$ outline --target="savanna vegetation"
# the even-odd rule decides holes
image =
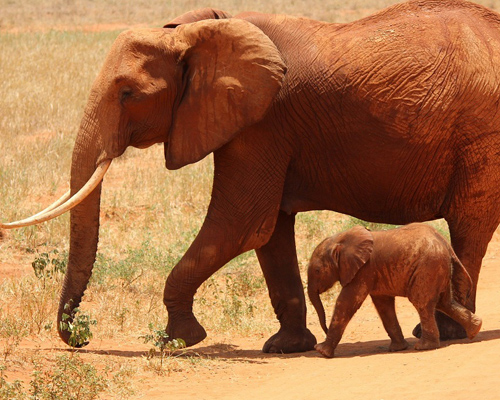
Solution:
[[[177,171],[167,171],[164,166],[163,146],[154,146],[146,150],[131,149],[113,163],[104,180],[99,251],[91,282],[80,309],[80,316],[72,327],[78,340],[109,341],[138,344],[131,357],[102,356],[99,352],[67,351],[58,338],[54,324],[68,245],[68,215],[38,226],[0,233],[0,399],[69,399],[134,398],[138,395],[135,383],[139,377],[172,374],[174,380],[176,371],[194,368],[207,368],[216,361],[191,351],[183,351],[181,341],[165,348],[161,339],[167,316],[162,301],[164,279],[192,241],[202,223],[210,197],[212,170],[211,158]],[[178,1],[174,0],[122,1],[43,0],[39,1],[0,0],[0,216],[3,221],[18,219],[39,211],[67,190],[72,147],[89,90],[111,44],[122,28],[134,25],[159,26],[185,11],[209,5],[235,14],[245,10],[286,13],[335,22],[344,22],[359,18],[395,2],[387,0],[333,0],[325,2],[269,0],[264,1],[216,0],[209,3],[198,0]],[[195,313],[210,334],[228,342],[233,335],[268,337],[278,326],[268,299],[266,286],[254,253],[250,252],[232,261],[202,286],[196,296]],[[304,271],[313,248],[326,236],[360,221],[330,212],[299,214],[296,232],[299,262]],[[500,1],[477,1],[492,8],[500,7]],[[444,231],[445,223],[437,222]]]

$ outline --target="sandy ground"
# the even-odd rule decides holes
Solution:
[[[187,381],[179,382],[169,380],[153,383],[145,392],[145,398],[152,399],[175,398],[192,399],[404,399],[500,399],[500,308],[498,304],[500,297],[500,264],[499,253],[496,246],[487,255],[482,271],[478,301],[478,313],[483,319],[483,329],[474,340],[446,342],[437,350],[422,352],[411,350],[395,353],[387,353],[389,341],[371,303],[367,301],[356,315],[347,330],[334,359],[323,359],[315,352],[292,355],[265,355],[260,352],[262,341],[249,342],[236,337],[231,348],[219,350],[215,347],[198,347],[197,351],[209,353],[213,357],[227,358],[233,365],[229,368],[185,377]],[[404,299],[398,299],[398,314],[404,333],[411,345],[416,342],[411,336],[411,332],[418,318],[412,306]],[[315,323],[311,328],[318,339],[323,336]],[[316,317],[310,313],[310,319]]]
[[[173,367],[170,373],[158,374],[147,368],[146,353],[151,346],[145,344],[135,335],[105,340],[95,339],[81,351],[82,359],[100,367],[112,362],[116,365],[130,364],[135,366],[136,372],[131,378],[135,394],[132,399],[158,400],[162,399],[203,400],[220,399],[271,399],[275,400],[350,399],[396,400],[403,399],[465,399],[500,399],[500,229],[495,235],[483,261],[477,301],[477,314],[483,318],[482,331],[472,340],[443,342],[440,349],[422,352],[412,350],[416,340],[410,333],[418,321],[417,313],[406,299],[400,297],[396,301],[398,316],[405,336],[410,343],[410,349],[396,353],[388,353],[389,340],[371,302],[368,298],[349,325],[333,359],[324,359],[315,351],[289,355],[264,354],[260,351],[266,337],[219,336],[210,331],[205,341],[191,349],[199,355],[194,358],[195,367],[186,367],[187,360],[178,371]],[[69,351],[58,338],[47,339],[25,338],[16,353],[45,355],[63,354]],[[13,263],[0,264],[0,277],[15,277],[31,272],[29,267],[13,259]],[[25,363],[8,370],[8,380],[20,379],[28,384],[32,371]],[[324,336],[319,326],[314,310],[308,309],[308,326],[320,341]],[[325,305],[330,316],[333,304]]]
[[[478,313],[483,319],[483,329],[473,341],[463,340],[442,343],[442,348],[433,351],[419,352],[412,349],[396,353],[388,353],[389,340],[371,303],[368,299],[351,322],[338,348],[334,359],[321,358],[315,351],[291,355],[275,355],[263,354],[260,350],[265,338],[252,339],[239,337],[227,339],[221,344],[218,338],[210,337],[193,349],[200,354],[219,361],[196,369],[151,378],[151,374],[143,376],[135,398],[154,399],[287,399],[385,399],[500,399],[500,290],[500,235],[496,234],[484,260],[479,284]],[[110,341],[93,343],[89,346],[88,351],[105,355],[110,354],[126,357],[143,357],[143,351],[126,344]],[[406,299],[397,299],[398,314],[404,333],[412,348],[416,340],[410,334],[418,319],[416,312]],[[309,310],[309,326],[319,340],[323,337],[313,311]]]

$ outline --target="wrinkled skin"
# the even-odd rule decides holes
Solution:
[[[500,146],[498,100],[500,93],[500,23],[497,15],[481,7],[452,0],[402,3],[358,22],[341,25],[291,17],[250,13],[230,18],[223,11],[203,10],[181,16],[163,29],[145,29],[123,33],[117,38],[91,91],[74,149],[70,188],[74,194],[91,175],[99,161],[119,157],[128,146],[144,147],[164,142],[167,169],[178,169],[213,152],[215,167],[212,197],[205,221],[196,239],[168,277],[163,298],[169,314],[167,333],[193,346],[207,335],[192,313],[193,296],[200,285],[227,262],[247,250],[256,249],[281,329],[264,344],[265,352],[298,352],[312,349],[316,339],[306,327],[306,307],[294,243],[294,219],[297,212],[321,209],[333,210],[370,221],[400,224],[444,217],[449,225],[453,247],[467,269],[474,284],[466,307],[475,310],[475,294],[482,258],[500,218]],[[71,212],[69,263],[60,302],[59,321],[67,303],[78,306],[91,276],[98,240],[101,186]],[[456,326],[445,322],[440,328],[445,337],[458,337]],[[67,343],[68,332],[60,332],[61,338]]]
[[[347,324],[369,294],[391,339],[390,351],[405,350],[409,346],[402,333],[395,311],[395,296],[407,297],[417,310],[421,320],[422,334],[415,347],[418,351],[438,348],[440,344],[438,327],[435,318],[436,309],[441,311],[463,326],[470,340],[480,331],[482,320],[454,299],[452,289],[456,289],[462,295],[469,292],[472,285],[470,277],[451,247],[435,229],[425,224],[415,223],[403,227],[386,231],[371,232],[361,226],[357,226],[323,241],[314,251],[309,264],[308,273],[308,291],[311,301],[318,313],[322,327],[327,335],[325,341],[316,345],[316,350],[326,357],[332,358]],[[329,328],[326,327],[325,314],[319,295],[327,290],[340,280],[342,288],[337,300]]]

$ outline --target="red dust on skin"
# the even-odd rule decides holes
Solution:
[[[390,230],[371,232],[361,226],[357,226],[323,241],[314,251],[309,266],[308,292],[312,303],[317,310],[322,326],[326,326],[323,307],[319,296],[324,290],[325,286],[331,287],[335,282],[327,278],[328,285],[324,285],[323,278],[334,275],[339,277],[342,288],[337,300],[325,341],[316,345],[315,349],[324,356],[330,358],[334,356],[334,352],[348,323],[367,297],[371,296],[376,309],[391,340],[390,351],[405,350],[409,346],[404,337],[396,315],[394,299],[397,296],[407,297],[415,307],[420,317],[422,329],[421,339],[415,344],[415,350],[427,350],[440,347],[439,332],[435,317],[436,310],[440,310],[464,327],[469,339],[475,338],[481,327],[482,320],[455,300],[452,290],[456,290],[463,304],[468,298],[463,293],[470,293],[472,282],[467,272],[445,239],[433,228],[428,225],[416,223]],[[327,273],[318,273],[318,270],[334,270]]]

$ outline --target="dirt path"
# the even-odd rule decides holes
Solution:
[[[398,298],[396,304],[400,322],[411,349],[396,353],[388,353],[389,340],[371,302],[367,300],[349,325],[333,359],[322,358],[315,351],[291,355],[264,355],[260,350],[266,337],[218,337],[211,332],[206,340],[192,349],[202,357],[193,357],[194,367],[186,367],[186,361],[179,371],[161,375],[144,368],[136,368],[137,373],[133,377],[134,399],[160,400],[170,398],[188,400],[271,399],[275,400],[342,399],[372,399],[376,400],[423,399],[457,400],[464,399],[500,400],[500,233],[496,233],[490,245],[481,270],[477,303],[478,313],[483,319],[483,329],[473,341],[465,340],[442,343],[442,348],[433,351],[417,352],[412,349],[416,339],[410,334],[418,319],[417,313],[406,299]],[[150,347],[136,337],[128,335],[122,339],[94,340],[80,353],[87,361],[99,366],[113,360],[120,364],[146,365],[145,355]],[[49,342],[29,339],[23,341],[20,348],[41,354],[64,353],[69,350],[56,338]],[[310,308],[308,315],[309,326],[318,339],[324,338],[315,314]],[[29,382],[31,372],[18,367],[9,373],[9,380],[20,379]],[[3,264],[3,273],[9,277],[28,272],[18,269],[20,264]],[[332,304],[327,309],[330,315]]]
[[[442,343],[442,348],[433,351],[417,352],[412,349],[396,353],[388,353],[389,340],[371,302],[367,300],[349,325],[333,359],[322,358],[315,351],[291,355],[265,355],[260,350],[266,337],[218,337],[211,332],[206,340],[192,349],[202,357],[193,357],[194,367],[186,367],[186,359],[178,372],[174,366],[171,373],[160,375],[141,366],[133,377],[134,399],[160,400],[170,398],[188,400],[271,399],[275,400],[342,399],[372,399],[376,400],[423,399],[457,400],[464,399],[500,400],[500,241],[500,236],[497,232],[485,257],[479,283],[478,313],[483,319],[483,329],[473,341],[465,340]],[[113,360],[119,364],[147,365],[145,355],[150,347],[136,337],[128,335],[122,339],[94,340],[80,353],[85,360],[99,366]],[[407,299],[397,298],[398,317],[411,349],[417,340],[410,334],[418,319],[416,312]],[[21,345],[22,349],[41,354],[63,354],[69,350],[56,338],[51,341],[25,339]],[[309,309],[309,326],[318,339],[324,338],[315,313]],[[10,380],[19,379],[29,382],[31,372],[18,367],[8,374]],[[6,269],[7,275],[22,273]],[[331,304],[328,309],[331,314]]]

